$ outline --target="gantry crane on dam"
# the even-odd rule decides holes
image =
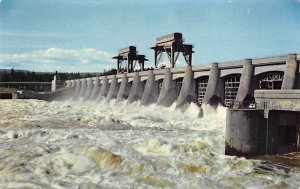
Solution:
[[[182,34],[177,32],[171,34],[156,38],[156,45],[150,48],[154,50],[155,61],[154,63],[156,68],[157,68],[160,62],[163,53],[166,53],[168,57],[171,67],[174,68],[175,66],[180,53],[182,53],[183,56],[187,64],[187,65],[191,66],[192,64],[192,53],[194,53],[193,49],[193,45],[189,44],[184,44],[184,40]]]
[[[140,71],[144,71],[144,62],[149,60],[145,58],[145,55],[141,55],[137,54],[137,51],[135,46],[131,46],[120,49],[119,48],[119,52],[118,56],[113,57],[113,59],[117,59],[117,73],[121,73],[125,72],[129,73],[134,71],[136,68],[137,64],[139,64]]]

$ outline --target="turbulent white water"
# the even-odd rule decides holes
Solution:
[[[298,188],[300,184],[300,172],[299,168],[293,168],[257,160],[250,160],[224,155],[225,115],[225,108],[220,107],[216,110],[208,107],[204,107],[204,118],[197,118],[198,110],[197,105],[190,105],[185,111],[175,110],[173,106],[169,108],[158,107],[154,105],[147,107],[140,106],[139,103],[127,104],[125,102],[117,103],[113,101],[109,103],[103,102],[97,104],[93,102],[47,102],[35,100],[0,100],[0,188]]]

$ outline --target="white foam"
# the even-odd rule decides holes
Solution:
[[[226,118],[226,108],[222,107],[213,108],[208,106],[203,106],[203,117],[198,117],[200,109],[197,105],[192,104],[182,109],[175,109],[175,103],[169,108],[154,105],[146,106],[141,106],[139,101],[129,104],[125,101],[117,102],[113,100],[109,102],[105,101],[95,102],[85,101],[47,102],[35,100],[1,100],[0,107],[0,165],[0,188],[145,188],[223,188],[247,187],[251,188],[272,186],[276,187],[295,188],[299,182],[299,170],[294,170],[289,173],[273,165],[268,170],[260,169],[261,161],[253,161],[242,158],[224,156],[224,138]]]

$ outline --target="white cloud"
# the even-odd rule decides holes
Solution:
[[[97,49],[87,48],[79,50],[70,49],[52,48],[47,49],[35,51],[29,53],[11,54],[0,54],[0,68],[8,68],[23,69],[39,71],[52,71],[77,72],[101,72],[105,69],[110,69],[111,67],[115,67],[114,61],[112,59],[113,54],[109,52],[96,50]]]

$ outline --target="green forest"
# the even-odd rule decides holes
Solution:
[[[117,69],[114,69],[100,73],[72,73],[52,72],[35,72],[15,70],[13,68],[10,70],[0,71],[0,82],[51,82],[55,74],[60,76],[61,80],[67,80],[78,79],[82,78],[99,76],[115,74],[117,73]]]

